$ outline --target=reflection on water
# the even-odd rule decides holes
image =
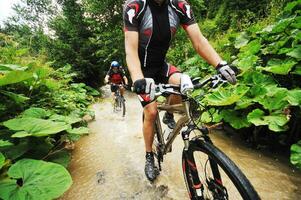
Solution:
[[[123,199],[141,199],[145,200],[174,199],[188,199],[181,167],[181,153],[183,145],[180,136],[176,139],[172,152],[166,156],[163,164],[161,174],[158,178],[155,183],[151,184],[146,180],[144,173],[144,145],[141,131],[142,109],[138,100],[135,95],[129,94],[126,97],[127,114],[124,120],[119,113],[114,113],[109,99],[92,106],[96,113],[96,121],[90,123],[91,134],[83,138],[76,144],[71,164],[69,168],[74,182],[71,188],[61,199],[64,200],[70,200],[95,199],[100,200]],[[251,181],[260,195],[264,199],[301,199],[301,174],[293,171],[284,163],[278,162],[268,157],[260,156],[259,153],[244,147],[238,143],[216,132],[212,137],[216,145],[226,153],[242,170]]]

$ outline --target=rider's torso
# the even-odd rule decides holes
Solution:
[[[149,1],[143,18],[141,22],[141,28],[139,36],[139,57],[142,65],[145,67],[159,68],[163,66],[165,59],[166,54],[170,44],[171,38],[171,32],[169,13],[168,11],[169,7],[167,3],[161,6],[157,5],[151,1]],[[146,33],[151,35],[146,37],[145,38]]]
[[[147,0],[146,9],[143,17],[140,22],[139,39],[139,56],[142,67],[160,68],[164,65],[165,59],[166,54],[170,44],[171,40],[177,29],[179,25],[179,20],[177,15],[168,3],[161,6],[159,6],[151,0]]]
[[[172,39],[181,23],[184,28],[196,22],[195,21],[190,6],[185,0],[167,0],[163,5],[159,6],[152,0],[127,0],[124,9],[124,15],[125,31],[137,31],[139,35],[139,44],[138,51],[142,69],[144,72],[144,68],[157,68],[155,70],[164,66],[166,54]]]
[[[123,82],[123,76],[121,72],[116,72],[118,73],[110,73],[109,78],[110,82],[116,84],[122,84]]]

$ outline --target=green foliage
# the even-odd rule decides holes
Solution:
[[[43,119],[49,117],[49,115],[52,113],[45,111],[47,110],[40,108],[32,107],[26,110],[22,113],[22,117],[26,117],[39,118]]]
[[[15,133],[10,137],[12,137],[19,138],[31,136],[40,137],[46,136],[58,133],[67,129],[68,125],[65,124],[67,123],[59,122],[55,122],[48,120],[39,119],[35,118],[25,117],[26,118],[22,118],[12,119],[2,123],[4,124],[3,125],[13,131],[19,131]]]
[[[269,116],[265,116],[265,112],[259,109],[256,109],[249,113],[247,117],[248,121],[252,123],[257,126],[268,125],[270,130],[277,132],[279,132],[287,130],[288,127],[285,127],[285,126],[289,120],[289,118],[283,114],[275,113],[274,114]]]
[[[5,161],[5,159],[4,155],[0,152],[0,171],[3,166]]]
[[[207,105],[214,106],[224,106],[231,105],[236,102],[243,96],[247,93],[249,88],[243,85],[236,87],[228,90],[224,88],[220,88],[212,93],[205,96],[204,101]]]
[[[221,114],[222,119],[224,119],[224,121],[231,124],[231,126],[235,128],[235,129],[239,129],[247,127],[248,127],[252,124],[247,120],[245,113],[239,111],[231,110],[222,110],[220,116]]]
[[[243,130],[248,129],[250,133],[263,129],[264,134],[271,134],[275,132],[283,138],[287,138],[288,145],[296,142],[299,128],[294,128],[301,116],[300,109],[300,95],[301,55],[300,51],[301,33],[300,29],[301,19],[301,1],[287,1],[283,0],[261,1],[222,1],[218,0],[210,1],[204,1],[206,9],[202,11],[203,20],[200,24],[203,33],[212,40],[213,45],[217,51],[221,53],[224,59],[230,61],[239,68],[238,85],[215,89],[206,94],[202,102],[205,106],[214,107],[214,122],[226,122],[234,128]],[[209,73],[215,73],[211,68],[194,53],[192,46],[186,44],[187,40],[181,32],[177,36],[180,41],[176,41],[175,47],[168,56],[172,61],[180,66],[193,77],[204,77]],[[201,117],[204,122],[212,122],[213,115],[206,111]],[[241,33],[235,32],[242,29]]]
[[[291,146],[291,155],[290,159],[292,164],[296,165],[300,170],[301,168],[301,141],[298,142],[298,143]]]
[[[22,44],[15,42],[14,38],[0,33],[0,37],[4,39],[4,44],[0,46],[0,66],[0,146],[0,163],[1,167],[0,190],[0,198],[5,199],[23,199],[27,196],[31,196],[32,199],[52,199],[58,197],[69,188],[71,182],[71,178],[67,171],[59,165],[30,159],[39,159],[57,163],[67,167],[71,159],[69,151],[65,149],[65,144],[73,142],[75,135],[78,140],[81,135],[89,133],[89,131],[82,119],[85,114],[93,113],[87,109],[88,105],[93,101],[92,95],[96,96],[100,93],[92,88],[82,83],[74,83],[73,79],[77,74],[73,72],[71,65],[66,65],[55,70],[50,67],[51,63],[47,62],[47,58],[43,55],[35,55],[24,49]],[[11,178],[4,178],[7,176]]]
[[[71,177],[68,172],[63,166],[56,164],[37,160],[27,159],[23,159],[12,165],[8,171],[9,178],[0,181],[0,197],[5,200],[12,199],[16,200],[19,199],[28,199],[29,196],[31,200],[32,199],[42,199],[49,200],[57,198],[61,195],[71,186],[72,182]],[[51,183],[51,187],[49,187],[49,183]]]

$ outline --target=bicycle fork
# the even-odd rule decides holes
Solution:
[[[183,166],[183,170],[187,170],[184,168],[188,167],[190,169],[191,177],[193,184],[193,186],[199,199],[203,199],[204,195],[203,196],[204,187],[201,182],[199,178],[197,167],[193,154],[194,153],[188,152],[190,143],[189,137],[191,132],[194,128],[194,126],[192,125],[188,125],[188,128],[185,130],[181,132],[183,141],[184,141],[184,149],[183,153],[184,155]]]

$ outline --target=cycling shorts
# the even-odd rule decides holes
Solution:
[[[176,67],[167,63],[164,63],[164,65],[162,68],[158,69],[144,68],[142,66],[142,71],[145,78],[153,78],[156,84],[162,83],[163,84],[167,84],[171,76],[176,73],[182,73]],[[147,94],[139,94],[138,97],[143,107],[144,107],[150,103],[153,101],[150,101],[150,96]]]
[[[119,89],[119,85],[111,84],[111,85],[110,89],[111,87],[111,92],[115,92]]]

